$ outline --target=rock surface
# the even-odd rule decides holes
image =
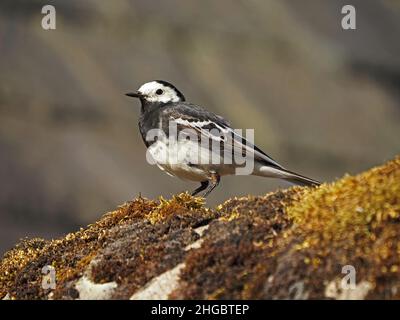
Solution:
[[[137,198],[104,215],[98,222],[58,240],[48,241],[41,239],[24,240],[12,250],[6,253],[0,263],[0,299],[15,299],[285,299],[289,298],[300,299],[400,299],[400,157],[356,176],[346,176],[336,182],[316,188],[295,187],[261,196],[252,196],[232,199],[213,209],[205,208],[203,199],[180,193],[169,200],[161,198],[157,201]],[[53,266],[56,273],[56,289],[44,289],[42,268],[46,266]]]

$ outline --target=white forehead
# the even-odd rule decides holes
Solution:
[[[158,89],[164,89],[167,87],[162,84],[155,81],[151,81],[151,82],[146,83],[141,86],[138,90],[140,92],[144,94],[152,93],[152,92],[157,90]]]
[[[172,102],[178,102],[180,99],[176,91],[172,88],[156,81],[152,81],[142,85],[138,90],[141,93],[146,95],[146,100],[152,102],[165,102],[163,103]],[[157,95],[156,92],[158,89],[162,89],[163,91],[162,95]]]

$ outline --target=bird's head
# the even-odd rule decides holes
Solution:
[[[142,102],[155,103],[161,103],[165,104],[165,103],[185,101],[185,97],[176,87],[169,83],[165,81],[159,80],[153,80],[155,81],[148,82],[144,84],[134,93],[128,93],[125,95],[132,97],[139,98]]]

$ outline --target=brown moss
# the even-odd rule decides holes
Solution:
[[[50,265],[56,268],[57,289],[53,292],[55,297],[63,297],[65,284],[78,278],[107,238],[109,230],[113,227],[121,224],[128,223],[133,220],[141,219],[155,207],[157,203],[141,198],[132,202],[125,204],[114,211],[106,214],[96,223],[88,226],[88,228],[69,234],[62,239],[50,241],[46,241],[42,239],[36,239],[28,241],[24,241],[17,245],[16,248],[5,254],[1,261],[0,268],[1,281],[0,282],[0,297],[4,297],[8,292],[12,298],[23,299],[35,298],[36,299],[45,299],[50,291],[41,289],[42,275],[41,270],[45,265]]]
[[[189,253],[185,261],[186,267],[181,274],[182,284],[171,296],[171,298],[188,299],[241,299],[251,297],[250,291],[257,285],[259,272],[262,266],[269,265],[273,268],[267,260],[274,253],[276,242],[282,232],[291,226],[291,222],[284,213],[284,206],[292,201],[295,195],[303,193],[303,188],[293,188],[288,190],[280,191],[261,197],[248,197],[230,200],[217,208],[221,211],[221,218],[212,222],[204,237],[204,241],[200,249],[194,250]]]
[[[99,283],[114,281],[119,284],[112,298],[128,298],[153,278],[183,262],[186,266],[182,269],[180,286],[171,294],[169,298],[208,299],[234,299],[293,298],[296,293],[292,288],[299,285],[305,287],[300,298],[324,298],[327,284],[342,278],[341,268],[345,265],[353,265],[356,269],[357,283],[368,281],[372,286],[366,298],[400,298],[400,157],[386,164],[354,177],[347,176],[333,184],[325,184],[318,188],[293,188],[255,197],[234,198],[212,210],[204,207],[204,200],[184,193],[167,200],[161,198],[157,201],[149,200],[140,197],[103,216],[98,222],[58,240],[48,241],[40,239],[24,240],[4,256],[0,263],[0,298],[8,294],[17,299],[46,299],[51,291],[41,289],[42,267],[46,265],[55,266],[57,274],[57,288],[52,292],[55,299],[74,299],[80,296],[75,287],[76,282],[89,268],[92,281]],[[202,245],[186,251],[187,246],[201,237],[194,229],[205,224],[209,226],[202,236]]]
[[[46,244],[46,240],[36,238],[29,240],[23,240],[13,249],[6,253],[1,261],[0,266],[0,299],[4,297],[8,292],[8,290],[11,286],[19,271],[23,268],[38,256],[43,250]]]
[[[193,229],[204,224],[217,217],[217,213],[203,207],[203,199],[192,197],[185,193],[173,197],[170,201],[162,198],[153,211],[148,214],[145,220],[140,221],[111,230],[109,238],[101,253],[100,258],[92,270],[93,277],[96,282],[118,281],[119,286],[115,293],[114,298],[127,298],[154,277],[172,268],[185,258],[187,252],[183,249],[200,237]]]
[[[289,239],[300,239],[289,247],[295,252],[291,258],[294,270],[298,279],[301,268],[313,271],[310,276],[320,287],[310,288],[310,297],[321,297],[325,286],[321,285],[324,279],[342,278],[341,269],[343,265],[353,265],[357,273],[357,282],[368,281],[376,288],[367,297],[372,298],[380,297],[391,298],[400,297],[395,294],[399,278],[398,267],[400,263],[400,257],[398,249],[400,218],[400,157],[383,166],[372,169],[355,177],[347,176],[335,183],[326,184],[315,190],[307,190],[294,205],[287,208],[288,215],[297,225],[285,235]],[[287,287],[289,283],[287,274],[281,273],[276,285]],[[288,247],[284,247],[283,251],[288,252]]]
[[[190,215],[194,210],[200,210],[204,205],[204,199],[199,197],[193,197],[187,193],[181,193],[183,194],[174,195],[171,200],[166,200],[162,197],[160,197],[159,202],[157,206],[147,217],[152,224],[156,224],[156,223],[169,218],[175,215],[178,210],[184,214]],[[184,209],[184,211],[181,210]]]
[[[296,286],[304,288],[298,298],[324,298],[326,286],[330,282],[343,277],[342,266],[351,265],[355,267],[357,283],[368,281],[373,289],[368,293],[367,298],[399,298],[399,274],[400,240],[399,221],[400,186],[400,160],[398,158],[383,166],[375,168],[355,177],[347,176],[335,183],[322,185],[318,188],[296,188],[268,195],[264,198],[249,197],[241,201],[231,200],[219,209],[226,211],[221,219],[212,223],[201,248],[192,252],[186,257],[186,268],[182,272],[183,285],[172,294],[172,298],[194,298],[198,299],[217,298],[239,299],[248,298],[294,298],[296,294]]]
[[[154,276],[173,266],[187,253],[182,249],[199,237],[192,229],[204,224],[216,217],[216,212],[203,208],[203,199],[191,197],[187,194],[180,194],[167,201],[162,198],[158,202],[140,198],[125,204],[114,211],[106,214],[98,222],[58,240],[48,241],[37,239],[21,242],[16,248],[5,255],[0,265],[0,298],[9,293],[14,299],[45,299],[50,291],[41,288],[43,266],[52,265],[56,270],[57,288],[52,292],[55,299],[67,299],[76,294],[73,290],[74,283],[83,273],[87,269],[90,262],[96,259],[96,263],[92,268],[92,278],[97,282],[117,281],[121,285],[119,292],[115,294],[126,298],[132,292]]]

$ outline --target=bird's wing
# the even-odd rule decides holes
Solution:
[[[165,108],[162,112],[170,121],[174,121],[179,126],[178,131],[185,129],[185,128],[194,130],[200,134],[200,137],[204,136],[215,141],[216,139],[220,144],[222,149],[228,147],[226,144],[226,135],[231,137],[232,144],[231,148],[237,152],[238,150],[244,155],[253,156],[255,161],[258,161],[265,165],[271,166],[280,169],[285,169],[260,149],[232,129],[228,121],[227,121],[222,117],[206,110],[196,105],[185,103],[178,103]],[[218,134],[219,132],[223,134]]]

